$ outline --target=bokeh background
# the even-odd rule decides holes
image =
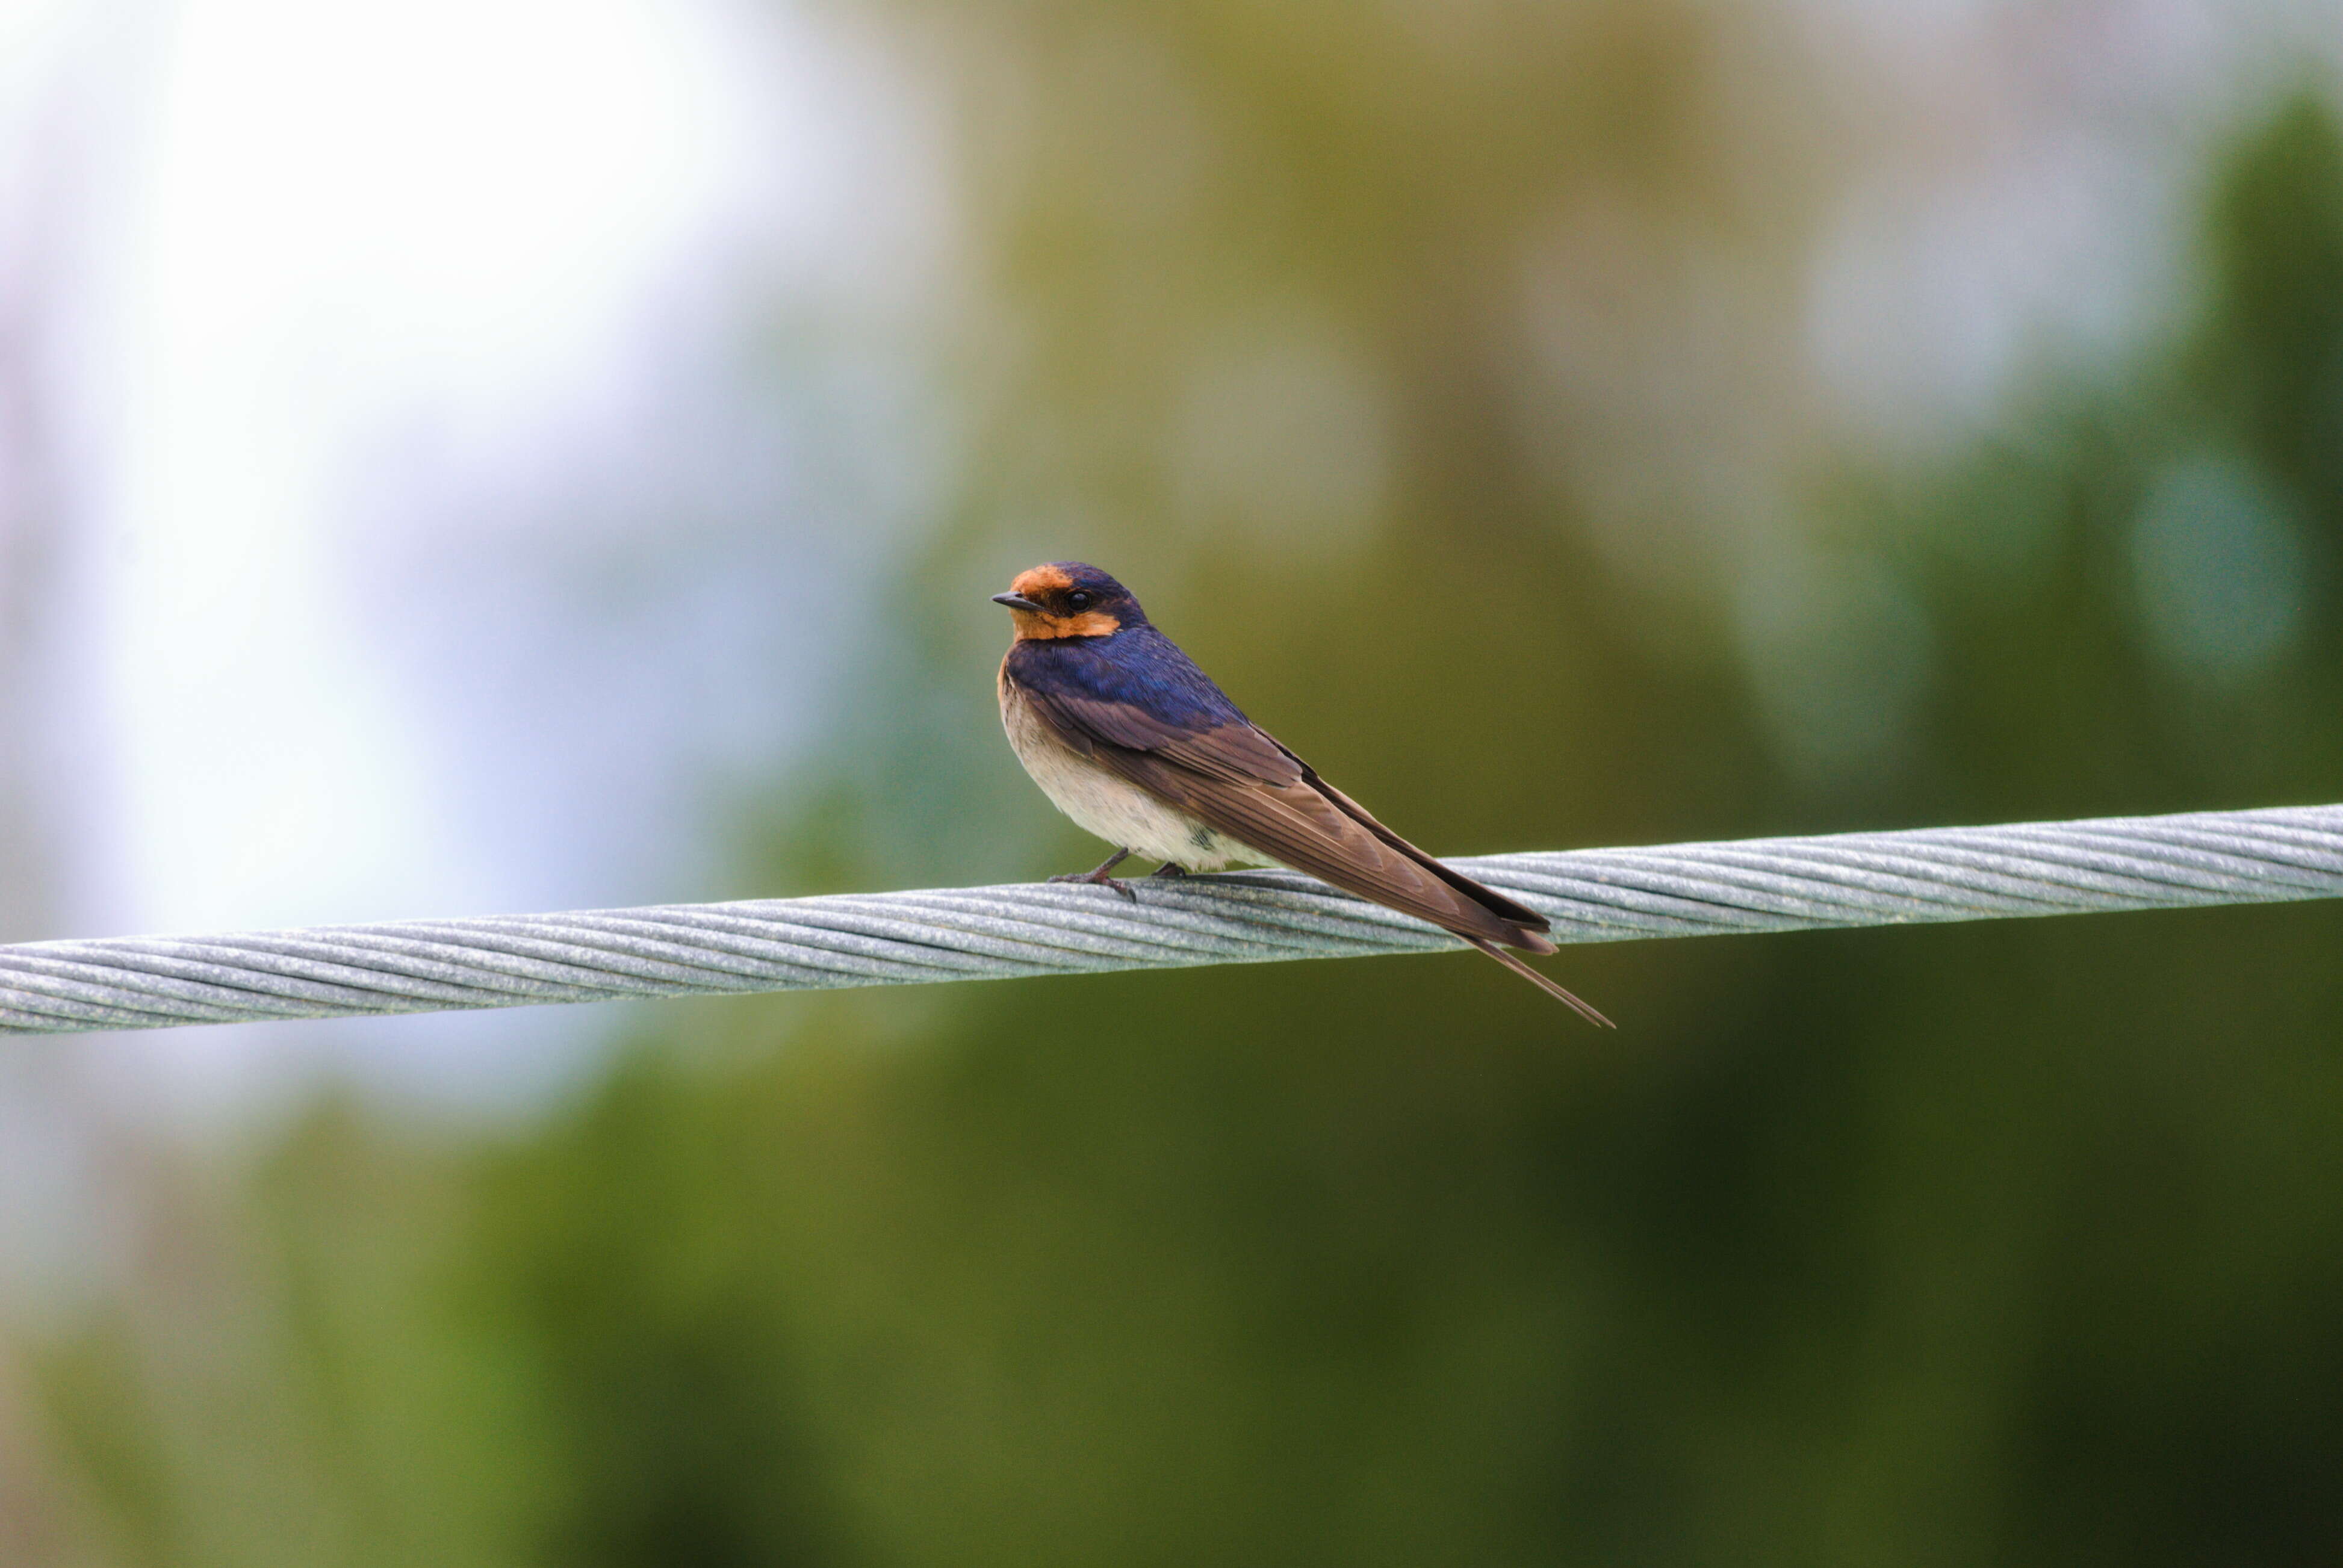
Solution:
[[[1413,838],[1447,853],[2343,799],[2343,9],[2328,0],[8,0],[0,5],[0,939],[196,930],[1031,878],[1096,858],[1015,770],[992,712],[1001,582],[1039,558],[1102,562],[1267,725]],[[0,1561],[83,1565],[2285,1563],[2343,1557],[2343,910],[2307,906],[1573,950],[1553,967],[1624,1025],[1602,1038],[1470,955],[798,997],[11,1042],[0,1058]]]

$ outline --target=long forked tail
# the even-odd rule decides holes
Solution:
[[[1481,938],[1467,935],[1463,938],[1476,949],[1573,1009],[1591,1023],[1603,1028],[1615,1029],[1616,1025],[1595,1009],[1495,943]]]

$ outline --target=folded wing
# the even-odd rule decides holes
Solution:
[[[1550,954],[1546,920],[1534,911],[1447,868],[1392,832],[1263,731],[1242,719],[1203,729],[1180,727],[1130,703],[1071,690],[1043,692],[1026,688],[1027,699],[1063,740],[1128,780],[1265,855],[1361,897],[1424,920],[1477,944],[1494,942]]]

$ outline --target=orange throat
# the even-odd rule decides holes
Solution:
[[[1120,619],[1105,611],[1092,610],[1071,616],[1056,616],[1031,611],[1011,609],[1015,638],[1019,640],[1044,640],[1074,638],[1111,636],[1121,628]]]

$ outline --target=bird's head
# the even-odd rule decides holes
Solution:
[[[1144,625],[1146,617],[1135,599],[1117,580],[1098,568],[1077,562],[1058,562],[1034,567],[1013,578],[1010,591],[993,596],[994,601],[1010,608],[1018,639],[1046,639],[1110,636],[1128,626]]]

